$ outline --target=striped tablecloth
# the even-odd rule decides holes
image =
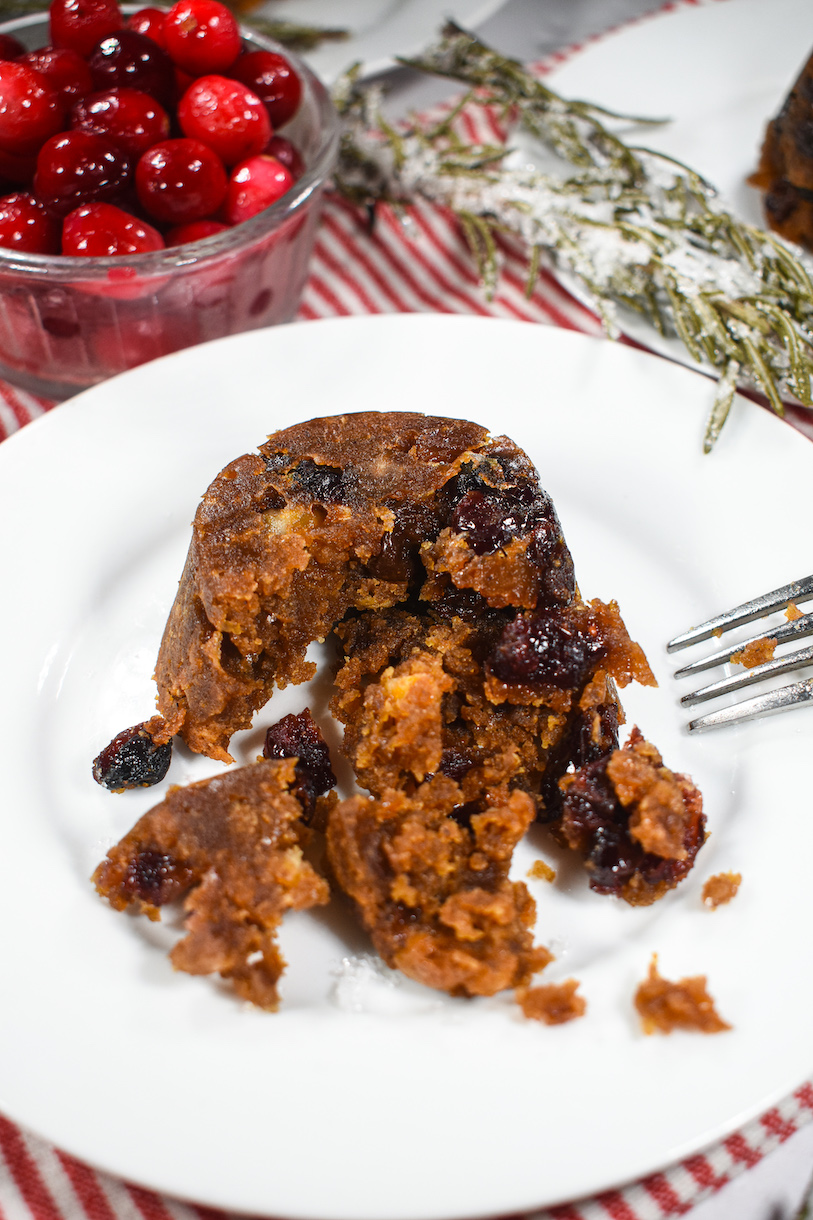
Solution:
[[[567,328],[595,336],[602,334],[598,318],[561,288],[551,273],[542,269],[532,297],[525,293],[525,264],[520,252],[507,245],[503,247],[503,270],[498,290],[490,301],[484,297],[465,240],[451,216],[428,203],[413,208],[405,219],[383,206],[371,233],[364,217],[334,198],[327,202],[315,249],[311,273],[298,315],[299,322],[340,315],[403,312],[470,313]],[[20,1129],[0,1115],[0,1220],[216,1220],[222,1213],[170,1199],[96,1171]],[[682,1214],[756,1164],[813,1118],[813,1082],[807,1082],[781,1104],[717,1146],[626,1188],[535,1214],[530,1220],[652,1220]],[[0,381],[0,440],[52,409],[53,404]],[[494,116],[479,108],[462,116],[463,129],[474,140],[500,136]],[[813,438],[806,416],[796,412],[790,421]],[[69,401],[57,409],[71,410]]]

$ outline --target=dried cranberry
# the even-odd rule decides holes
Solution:
[[[320,503],[330,503],[345,504],[350,502],[355,485],[355,480],[350,472],[337,467],[317,464],[310,459],[306,458],[300,461],[291,473],[292,478],[298,488],[313,500]]]
[[[315,810],[317,797],[329,791],[337,782],[332,768],[328,747],[308,708],[298,715],[288,715],[267,730],[263,754],[267,758],[296,758],[295,776],[296,782],[294,793],[303,807],[302,820],[309,824]]]
[[[512,513],[510,506],[477,490],[470,490],[463,497],[452,513],[449,526],[454,532],[466,534],[468,545],[478,555],[490,553],[505,545],[521,531],[521,522]]]
[[[172,742],[157,747],[145,727],[144,721],[119,733],[93,761],[93,778],[102,786],[113,791],[150,786],[161,781],[166,775],[171,760]]]
[[[502,681],[509,684],[548,685],[563,689],[577,688],[583,684],[595,662],[607,653],[605,645],[591,629],[590,620],[580,621],[584,616],[569,615],[566,608],[562,610],[544,610],[530,616],[519,615],[504,628],[490,659],[491,671]]]
[[[154,906],[164,905],[177,899],[190,885],[193,879],[192,871],[183,863],[166,854],[151,850],[146,850],[138,853],[129,864],[123,884],[124,888],[145,903]]]

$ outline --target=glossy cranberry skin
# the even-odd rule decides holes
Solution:
[[[249,219],[282,197],[294,185],[294,180],[287,168],[273,157],[261,155],[247,159],[234,168],[230,177],[224,207],[224,215],[229,224],[237,224]]]
[[[69,48],[44,47],[22,55],[18,61],[40,72],[65,101],[69,105],[92,90],[93,84],[90,70],[85,61],[77,52]]]
[[[93,77],[94,87],[97,91],[113,88],[127,87],[150,94],[166,107],[173,105],[175,94],[175,82],[173,66],[166,52],[150,38],[131,30],[122,30],[102,40],[95,46],[88,57],[88,63]]]
[[[240,53],[242,45],[238,25],[230,10],[216,0],[179,0],[166,15],[164,29],[167,49],[176,65],[195,76],[223,72],[230,68]]]
[[[164,31],[165,11],[157,8],[146,7],[131,15],[126,22],[126,28],[150,38],[165,50],[166,44]]]
[[[201,240],[218,234],[227,231],[230,226],[213,220],[202,220],[177,226],[169,230],[166,236],[166,247],[173,247]]]
[[[68,47],[85,58],[99,41],[122,27],[123,23],[122,15],[116,0],[52,0],[49,11],[50,19],[51,42],[58,47]]]
[[[75,104],[71,113],[71,128],[107,138],[128,154],[133,163],[152,145],[168,138],[170,133],[170,118],[162,106],[150,95],[133,89],[121,88],[92,93]]]
[[[150,252],[164,248],[164,240],[156,229],[119,208],[108,203],[92,203],[81,206],[68,214],[64,221],[62,235],[62,253],[69,256],[104,257]]]
[[[288,61],[280,54],[264,50],[255,50],[241,55],[231,68],[230,75],[248,86],[263,102],[267,108],[272,125],[275,130],[287,123],[295,114],[300,104],[302,89],[300,78]]]
[[[31,194],[15,192],[0,199],[0,247],[37,254],[57,254],[60,249],[60,225]]]
[[[178,106],[177,115],[180,126],[186,136],[200,140],[213,149],[228,167],[264,151],[271,136],[271,124],[266,110],[259,98],[240,82],[218,75],[208,75],[199,78],[189,87]]]
[[[301,177],[305,169],[305,163],[299,151],[293,143],[285,137],[274,134],[263,151],[268,155],[274,157],[288,169],[295,181]]]
[[[80,131],[71,131],[54,136],[44,144],[39,153],[34,181],[35,195],[55,214],[63,217],[82,204],[112,199],[122,192],[130,178],[130,161],[124,152],[106,138]]]
[[[66,107],[63,100],[45,77],[30,67],[12,61],[0,61],[0,148],[15,155],[25,155],[35,152],[40,145],[63,127]]]
[[[210,148],[199,141],[183,138],[160,142],[142,155],[136,167],[135,180],[139,201],[147,213],[160,223],[176,225],[209,218],[218,210],[226,194],[228,179],[222,162]]]
[[[11,61],[16,60],[25,53],[26,49],[17,39],[10,35],[6,34],[0,34],[0,60],[7,61]]]

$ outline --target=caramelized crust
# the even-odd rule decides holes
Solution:
[[[507,988],[523,985],[552,959],[545,948],[533,946],[534,903],[524,884],[507,879],[513,850],[533,819],[534,807],[529,797],[519,791],[487,802],[482,812],[456,820],[463,810],[460,787],[446,777],[438,776],[420,786],[412,797],[390,789],[377,798],[354,797],[338,804],[330,816],[327,833],[328,858],[339,886],[352,898],[378,952],[386,962],[421,983],[457,995],[490,995]]]
[[[193,974],[217,973],[232,981],[238,995],[270,1011],[278,1005],[277,982],[285,966],[274,937],[286,909],[300,910],[329,902],[329,887],[304,858],[302,848],[307,832],[299,821],[301,807],[290,791],[295,782],[296,759],[266,760],[181,788],[171,788],[164,801],[143,816],[97,868],[93,877],[98,892],[118,911],[130,907],[157,920],[161,907],[185,896],[186,936],[176,944],[170,956],[175,968]]]

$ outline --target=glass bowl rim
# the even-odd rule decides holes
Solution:
[[[325,85],[299,56],[250,27],[240,24],[241,37],[259,49],[266,49],[284,55],[303,79],[317,111],[320,140],[318,148],[310,166],[284,196],[258,214],[215,235],[193,242],[144,253],[98,257],[34,254],[0,247],[0,272],[35,273],[48,276],[52,281],[106,279],[110,270],[130,268],[144,275],[155,275],[200,264],[231,251],[245,248],[280,226],[291,216],[302,210],[310,197],[322,186],[334,166],[339,137],[339,118]],[[0,34],[12,34],[48,21],[47,9],[0,22]],[[144,5],[122,4],[123,13],[136,12]]]

